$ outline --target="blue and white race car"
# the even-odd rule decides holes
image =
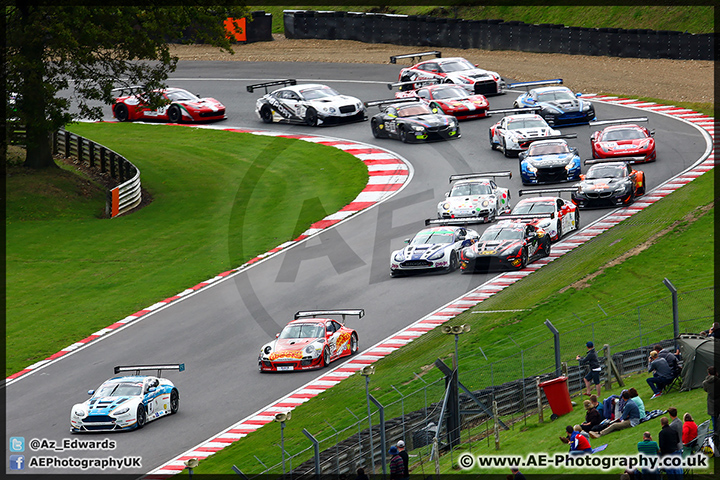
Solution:
[[[542,108],[538,113],[552,126],[586,124],[596,119],[594,107],[589,101],[580,99],[581,94],[572,92],[569,88],[562,86],[550,86],[531,89],[518,97],[514,102],[514,108],[538,107]],[[509,88],[524,87],[562,83],[562,79],[517,83],[508,85]]]
[[[577,148],[568,146],[567,142],[561,138],[551,140],[540,140],[532,142],[527,151],[519,152],[520,170],[523,185],[543,184],[574,181],[579,181],[581,172],[581,159]]]
[[[184,364],[162,365],[116,366],[115,373],[134,372],[134,375],[116,376],[106,381],[96,390],[89,390],[90,399],[82,403],[73,406],[70,418],[71,432],[110,431],[130,430],[142,428],[146,423],[161,417],[177,413],[179,406],[179,392],[171,381],[160,377],[162,370],[173,370],[184,371]],[[142,370],[157,370],[157,376],[141,375]]]
[[[437,224],[441,225],[423,229],[411,239],[406,239],[407,246],[400,250],[394,251],[391,256],[390,266],[392,277],[408,273],[435,271],[452,272],[458,268],[460,251],[464,248],[470,246],[479,238],[479,234],[474,230],[461,226],[446,225],[449,221],[441,220],[426,220],[426,225]]]

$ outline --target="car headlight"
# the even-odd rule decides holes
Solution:
[[[126,413],[130,411],[129,407],[124,407],[126,408],[122,408],[111,413],[114,415],[121,415]]]
[[[484,208],[485,207],[489,206],[490,203],[489,200],[485,199],[481,202],[481,204]]]
[[[648,147],[650,143],[650,139],[649,139],[642,141],[639,146],[639,148],[646,148]]]
[[[532,173],[536,173],[538,169],[534,166],[531,164],[527,164],[527,170]]]
[[[404,255],[402,251],[400,251],[395,254],[393,258],[396,262],[403,262],[404,260]]]
[[[315,349],[316,348],[312,345],[308,345],[305,349],[305,353],[308,355],[312,355],[314,353]]]
[[[467,248],[462,250],[461,254],[462,258],[467,259],[471,259],[476,257],[476,254],[473,248]]]
[[[503,256],[509,256],[515,254],[517,254],[519,250],[517,245],[515,245],[507,248],[501,252],[502,257]]]
[[[357,110],[358,109],[362,109],[363,107],[363,106],[362,102],[358,102],[356,105]]]
[[[442,249],[434,253],[429,256],[428,257],[429,260],[437,260],[443,257],[445,253]]]
[[[550,105],[547,105],[543,106],[543,110],[544,110],[548,113],[552,114],[559,113],[560,111],[558,108]]]
[[[449,210],[450,208],[450,203],[448,202],[446,202],[441,204],[441,208],[444,210]]]
[[[425,128],[421,126],[413,126],[412,128],[416,131],[421,132],[425,130]]]
[[[627,190],[630,185],[628,184],[622,183],[615,187],[614,191],[617,192],[621,192]]]
[[[592,110],[592,106],[589,104],[584,104],[583,107],[583,112],[588,112]]]
[[[77,408],[73,410],[73,414],[78,417],[85,417],[86,415],[86,413],[84,409],[80,408]]]

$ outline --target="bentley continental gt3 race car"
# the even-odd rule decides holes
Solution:
[[[120,122],[140,120],[159,120],[173,123],[186,122],[199,122],[221,120],[226,118],[225,106],[214,98],[201,98],[181,88],[169,88],[156,91],[162,94],[168,104],[158,109],[150,109],[143,99],[143,93],[144,87],[140,86],[113,89],[114,92],[119,92],[121,96],[115,99],[112,109],[113,116]]]
[[[608,125],[601,130],[593,133],[590,138],[593,158],[601,158],[610,159],[622,157],[634,157],[628,163],[640,163],[656,161],[656,143],[653,137],[655,132],[643,126],[637,125],[633,122],[648,121],[647,117],[633,118],[595,122],[590,123],[591,126]]]
[[[564,138],[559,130],[552,129],[540,115],[529,113],[520,113],[513,115],[505,116],[489,129],[490,146],[492,150],[502,150],[506,157],[516,156],[522,151],[527,149],[532,140],[543,139]],[[489,111],[490,114],[520,112],[528,109],[510,109],[506,110]]]
[[[256,101],[256,114],[265,123],[276,122],[302,124],[313,126],[362,121],[367,119],[366,108],[358,98],[341,94],[326,85],[318,84],[304,84],[298,85],[294,79],[289,79],[250,85],[247,86],[247,91],[252,93],[255,89],[265,88],[266,94]],[[284,87],[268,93],[266,88],[279,85]]]
[[[587,124],[596,118],[595,110],[591,102],[579,98],[581,94],[572,92],[569,88],[562,86],[552,86],[529,89],[526,93],[519,96],[513,103],[516,108],[540,106],[541,110],[537,113],[544,118],[549,125],[553,126]],[[508,88],[525,87],[563,83],[561,79],[516,83],[508,85]]]
[[[552,140],[537,140],[530,143],[528,150],[519,153],[520,172],[523,185],[542,184],[575,181],[580,179],[581,169],[581,160],[577,148],[568,146],[567,142],[563,139],[556,139]]]
[[[452,116],[433,113],[427,105],[421,102],[416,98],[383,100],[367,102],[366,106],[377,106],[382,110],[371,118],[371,131],[375,138],[394,138],[406,143],[453,139],[461,137],[458,119]]]
[[[463,273],[481,271],[504,270],[521,270],[530,262],[549,255],[551,248],[550,238],[544,230],[534,225],[515,220],[504,220],[488,227],[477,242],[461,251],[461,257],[460,266]]]
[[[134,375],[116,376],[106,381],[96,390],[89,390],[90,399],[82,403],[73,406],[70,417],[71,432],[110,431],[130,430],[142,428],[146,423],[161,417],[177,413],[179,406],[179,391],[170,380],[161,377],[162,370],[176,370],[182,372],[185,368],[184,364],[116,366],[114,370],[115,374],[123,372],[134,372]],[[157,370],[157,376],[141,375],[140,371]]]
[[[508,171],[502,172],[492,172],[452,175],[449,179],[450,183],[455,182],[450,192],[446,192],[446,198],[437,205],[437,215],[439,219],[463,219],[469,222],[491,222],[495,220],[496,216],[510,211],[510,192],[508,188],[499,187],[495,182],[495,177],[503,177],[512,178],[512,173]]]
[[[316,369],[325,367],[337,359],[354,354],[359,350],[358,335],[356,330],[345,327],[345,316],[356,316],[361,319],[364,315],[364,309],[339,309],[332,310],[298,311],[291,322],[286,325],[282,332],[276,335],[276,339],[264,345],[260,350],[258,361],[258,368],[260,372],[274,372]],[[340,316],[342,321],[333,320],[329,316]]]
[[[427,272],[431,271],[452,272],[459,266],[459,258],[460,250],[473,244],[479,237],[477,232],[462,226],[447,225],[453,221],[439,220],[426,220],[426,227],[433,224],[440,225],[423,229],[411,239],[406,239],[407,246],[400,250],[396,250],[391,254],[390,263],[391,275],[396,276],[409,273]]]
[[[438,51],[391,56],[390,62],[395,64],[397,59],[404,58],[420,58],[424,56],[435,55],[437,58],[418,63],[410,67],[402,69],[399,74],[399,82],[408,83],[411,90],[415,88],[412,82],[435,79],[442,83],[451,83],[459,85],[471,93],[487,95],[503,93],[505,82],[498,73],[482,69],[461,57],[440,58],[442,54]]]
[[[579,208],[597,208],[621,206],[632,204],[637,196],[645,195],[646,189],[646,180],[644,172],[633,168],[623,157],[614,159],[598,159],[585,161],[585,165],[592,165],[584,175],[576,190],[572,192],[572,200]]]
[[[500,216],[497,220],[502,220],[506,218],[516,218],[526,223],[530,223],[544,230],[550,237],[553,242],[559,241],[566,233],[579,229],[580,223],[580,213],[578,207],[573,203],[558,196],[541,196],[547,194],[556,193],[552,190],[520,190],[518,195],[541,195],[521,199],[512,210],[511,214]]]
[[[487,99],[484,95],[467,93],[469,92],[460,86],[443,84],[439,85],[435,84],[408,91],[400,91],[395,94],[396,98],[405,98],[416,97],[429,106],[434,113],[440,113],[453,116],[461,120],[465,120],[486,117],[489,107],[489,103]],[[389,88],[396,86],[402,86],[405,84],[399,83],[389,84]]]

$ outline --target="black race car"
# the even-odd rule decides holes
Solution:
[[[433,113],[429,107],[415,98],[408,98],[366,102],[366,107],[377,106],[382,110],[371,118],[372,133],[375,138],[392,138],[399,139],[404,142],[419,142],[435,140],[446,140],[460,137],[459,124],[457,118],[447,115]]]
[[[579,208],[596,208],[620,206],[631,204],[637,196],[645,194],[646,190],[646,179],[643,171],[636,170],[627,162],[620,158],[613,159],[598,159],[585,161],[585,165],[592,165],[585,174],[580,176],[582,180],[579,184],[577,190],[572,192],[571,199]]]
[[[551,238],[542,228],[516,220],[504,220],[487,228],[476,243],[462,250],[460,264],[463,273],[468,272],[496,270],[521,270],[530,262],[550,255],[551,247]]]

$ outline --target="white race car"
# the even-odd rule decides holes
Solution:
[[[450,182],[456,181],[450,192],[446,192],[446,198],[437,205],[437,218],[442,219],[465,219],[469,221],[486,222],[493,222],[497,215],[510,212],[510,189],[498,187],[493,178],[500,177],[512,178],[512,174],[509,170],[502,172],[492,172],[455,175],[450,176]]]
[[[351,122],[367,120],[366,108],[358,98],[341,94],[326,85],[318,84],[307,84],[297,85],[294,79],[250,85],[246,89],[251,92],[258,88],[266,88],[270,86],[285,85],[286,87],[267,93],[256,102],[256,113],[263,122],[268,123],[276,122],[304,124],[312,126]]]
[[[559,241],[564,234],[580,229],[580,212],[576,205],[570,201],[556,196],[535,196],[521,199],[512,210],[511,214],[499,217],[499,220],[506,218],[515,218],[527,223],[537,226],[547,232],[553,242]],[[541,195],[555,192],[552,190],[519,190],[519,196],[531,194]]]
[[[552,129],[539,114],[527,114],[510,115],[503,118],[489,129],[490,146],[492,150],[501,149],[506,157],[516,156],[519,152],[528,148],[529,140],[545,137],[546,139],[557,138],[563,138],[560,131]]]
[[[184,364],[163,365],[115,366],[115,374],[122,372],[136,372],[132,375],[114,377],[106,381],[96,390],[89,390],[90,399],[83,403],[74,405],[70,415],[71,432],[110,431],[130,430],[142,428],[146,423],[161,417],[177,413],[179,406],[179,392],[171,381],[160,377],[162,370],[173,370],[184,371]],[[157,376],[139,375],[142,370],[157,370]]]
[[[399,75],[399,82],[422,82],[423,80],[436,79],[441,83],[453,83],[461,86],[472,94],[502,94],[505,82],[497,72],[482,69],[461,57],[449,57],[447,58],[437,58],[419,63],[411,67],[402,69]],[[424,54],[412,54],[396,56],[393,58],[413,57],[426,55],[435,52],[428,52]],[[410,85],[411,89],[420,88]]]
[[[407,273],[434,271],[452,272],[458,268],[460,251],[464,248],[473,244],[480,237],[477,231],[461,226],[442,225],[423,229],[411,239],[406,239],[407,246],[400,250],[394,251],[391,255],[390,267],[392,277]],[[426,225],[445,223],[441,220],[426,220]]]

